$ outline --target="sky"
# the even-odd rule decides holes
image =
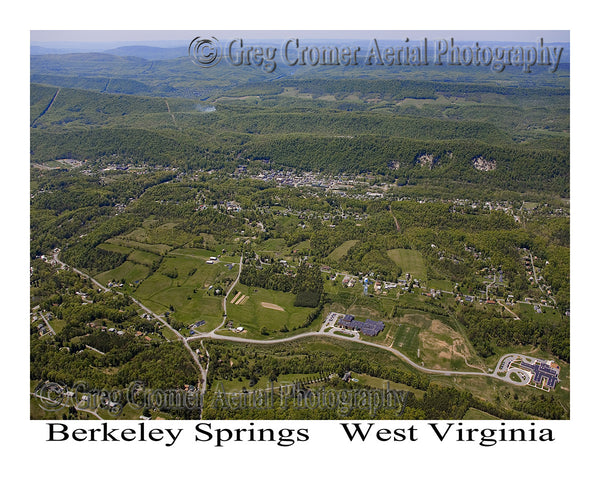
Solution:
[[[541,37],[547,42],[569,42],[570,34],[568,30],[385,30],[373,30],[368,30],[30,30],[31,45],[40,45],[51,42],[55,44],[68,42],[85,43],[147,43],[156,44],[161,43],[166,45],[187,44],[190,39],[200,34],[212,35],[218,38],[227,38],[233,35],[245,38],[278,39],[286,38],[290,36],[323,39],[372,39],[375,35],[378,39],[409,38],[419,40],[423,38],[452,38],[456,40],[481,41],[497,41],[534,42]]]

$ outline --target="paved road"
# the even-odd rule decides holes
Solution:
[[[39,313],[41,317],[50,331],[53,335],[57,335],[56,334],[54,330],[47,319],[41,311]]]
[[[64,268],[70,268],[75,272],[81,276],[88,279],[96,285],[97,287],[101,288],[104,292],[108,292],[110,289],[101,284],[95,280],[95,279],[88,275],[75,268],[70,266],[59,260],[58,256],[60,252],[61,251],[55,251],[53,256],[54,260]]]
[[[332,332],[326,332],[320,331],[318,332],[308,332],[285,338],[269,340],[259,340],[236,336],[231,336],[221,335],[214,332],[192,336],[187,338],[187,340],[206,339],[206,338],[218,340],[257,344],[272,344],[283,343],[303,338],[314,337],[326,337],[350,341],[386,350],[398,357],[416,369],[424,373],[444,375],[466,375],[485,376],[499,378],[492,374],[481,372],[453,371],[440,370],[427,368],[414,362],[404,354],[389,346],[381,345],[366,341],[356,337],[351,337],[336,335]]]

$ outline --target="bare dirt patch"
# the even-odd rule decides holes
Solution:
[[[272,310],[284,311],[284,308],[278,305],[270,303],[265,302],[261,302],[261,306],[265,308],[274,309]]]
[[[242,296],[237,299],[235,303],[235,305],[239,305],[245,303],[245,302],[249,297],[245,296],[247,295],[242,294]]]
[[[419,333],[419,337],[423,347],[421,350],[422,358],[426,365],[429,365],[433,368],[439,369],[448,368],[453,357],[458,356],[465,358],[463,351],[468,350],[464,343],[464,339],[455,331],[438,320],[433,319],[429,328]]]

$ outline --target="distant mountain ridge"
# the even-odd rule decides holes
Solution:
[[[103,53],[119,56],[130,56],[142,58],[148,60],[163,60],[181,57],[189,55],[187,47],[175,47],[167,48],[138,45],[136,46],[127,46],[119,47],[103,51]]]
[[[166,60],[186,56],[188,55],[187,46],[173,47],[159,47],[140,45],[122,46],[108,49],[100,48],[91,49],[89,48],[52,48],[36,45],[30,46],[30,55],[47,55],[86,54],[106,54],[121,57],[137,57],[146,60]]]

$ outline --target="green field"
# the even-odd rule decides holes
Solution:
[[[163,255],[172,249],[172,247],[168,245],[162,244],[152,244],[140,242],[120,237],[116,237],[107,240],[106,243],[108,243],[141,250],[147,251],[154,254]]]
[[[133,284],[141,282],[146,278],[149,273],[149,269],[144,265],[130,261],[126,261],[117,268],[98,274],[95,278],[101,283],[106,285],[111,281],[121,282],[123,280],[128,284]]]
[[[416,278],[423,281],[427,279],[426,272],[426,267],[421,253],[415,250],[405,249],[393,249],[387,251],[387,255],[399,266],[402,268],[403,273],[409,273]]]
[[[248,332],[241,334],[253,338],[265,339],[265,335],[261,335],[261,331],[264,327],[271,338],[288,336],[292,333],[279,332],[285,325],[290,331],[301,326],[312,309],[294,306],[295,294],[245,286],[238,284],[229,297],[227,305],[228,320],[232,321],[235,327],[242,326]],[[248,297],[244,303],[236,304],[229,303],[235,296],[235,290],[240,292]],[[284,311],[263,307],[262,303],[272,304],[281,307]],[[314,323],[319,323],[318,318]]]
[[[196,329],[199,331],[209,330],[219,325],[222,319],[222,306],[223,296],[214,295],[216,285],[221,285],[222,289],[233,280],[238,270],[230,270],[224,263],[207,264],[204,257],[193,255],[205,252],[188,249],[177,255],[170,254],[164,257],[159,269],[140,284],[134,295],[150,308],[159,313],[170,311],[170,316],[179,322],[188,325],[200,320],[205,320],[207,324]],[[206,252],[212,256],[214,252]]]
[[[335,261],[339,260],[346,255],[351,248],[358,243],[358,240],[347,240],[331,252],[327,258],[329,260]]]
[[[126,239],[142,243],[153,244],[180,245],[188,242],[192,240],[193,236],[179,228],[178,223],[170,222],[158,225],[156,221],[147,220],[142,228],[136,229],[123,237]]]
[[[103,243],[99,245],[98,244],[97,248],[107,251],[115,252],[119,253],[128,254],[132,252],[132,248],[115,244],[107,243]]]
[[[137,263],[149,266],[152,266],[153,263],[161,260],[160,256],[153,253],[141,250],[134,250],[128,255],[128,260]]]
[[[454,288],[454,284],[452,281],[448,280],[435,279],[432,279],[428,280],[427,285],[429,288],[438,289],[442,291],[447,291],[452,292]]]
[[[296,382],[311,379],[315,375],[301,374],[282,374],[277,376],[277,381],[272,382],[265,376],[258,377],[258,382],[250,387],[250,380],[240,377],[233,380],[220,380],[214,383],[212,387],[212,391],[234,393],[241,392],[244,387],[250,392],[255,391],[273,388],[275,389],[275,394],[278,394],[280,386],[288,386]]]
[[[417,352],[419,348],[419,336],[420,328],[409,324],[402,324],[397,327],[393,345],[395,349],[407,354],[412,358],[417,359]]]
[[[360,374],[352,372],[352,377],[358,380],[358,385],[364,385],[375,388],[380,389],[387,389],[389,385],[390,390],[406,391],[410,391],[418,398],[423,398],[424,392],[421,390],[419,390],[401,383],[393,382],[381,378],[375,377],[365,374]]]
[[[280,238],[272,238],[265,241],[260,244],[258,244],[256,248],[258,252],[268,253],[278,255],[283,254],[289,250],[284,239]]]

